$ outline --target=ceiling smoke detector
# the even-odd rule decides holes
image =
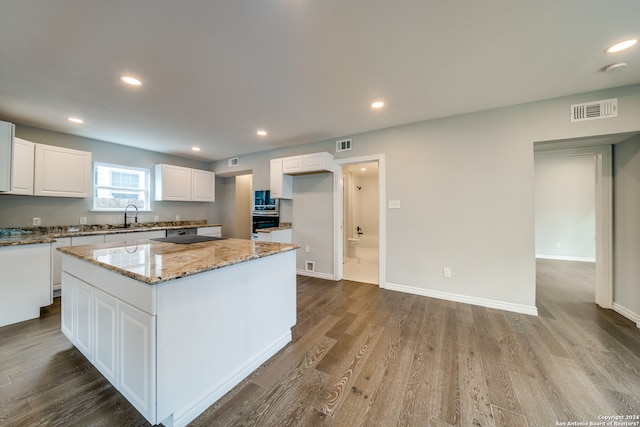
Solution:
[[[618,62],[620,63],[616,63],[605,66],[603,70],[607,73],[612,73],[617,72],[625,68],[628,64],[624,62]]]

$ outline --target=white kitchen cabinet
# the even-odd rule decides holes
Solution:
[[[60,290],[61,284],[61,273],[62,269],[61,265],[62,261],[61,260],[62,254],[56,249],[60,247],[72,246],[70,237],[65,237],[63,238],[56,238],[56,241],[51,243],[51,284],[52,292],[56,292]]]
[[[208,227],[198,227],[197,230],[197,235],[201,235],[217,237],[222,237],[221,226],[212,226]]]
[[[155,201],[190,201],[191,197],[191,182],[192,176],[190,168],[164,164],[155,165]]]
[[[63,271],[61,331],[147,419],[155,420],[156,387],[155,382],[156,321],[155,317],[99,289],[68,273]]]
[[[118,349],[117,344],[117,304],[118,300],[114,297],[94,287],[94,326],[95,330],[94,335],[95,339],[94,346],[94,364],[103,375],[112,383],[116,385],[117,377],[117,353]]]
[[[212,171],[199,170],[178,166],[163,164],[155,165],[155,201],[187,201],[210,202],[215,201],[215,175]]]
[[[101,234],[99,235],[71,236],[71,246],[76,246],[103,243],[105,242],[105,236]]]
[[[86,198],[91,196],[91,153],[83,151],[35,143],[34,195],[39,196]]]
[[[285,175],[283,172],[283,158],[278,158],[276,159],[271,159],[270,164],[270,194],[272,198],[279,199],[292,199],[293,179],[291,175]]]
[[[40,243],[37,244],[13,245],[0,247],[0,269],[1,273],[0,286],[2,293],[0,300],[0,327],[14,323],[36,318],[40,316],[40,307],[51,305],[52,297],[50,279],[51,243]]]
[[[333,172],[334,168],[333,163],[333,154],[326,152],[314,153],[287,157],[283,158],[283,174],[294,175],[328,172]]]
[[[191,200],[201,202],[215,202],[215,174],[211,171],[192,169],[192,179]]]
[[[14,125],[8,122],[0,121],[0,192],[6,192],[11,190],[12,155],[14,134]]]
[[[11,185],[11,190],[5,194],[26,195],[34,195],[34,173],[35,151],[35,143],[19,138],[14,138],[13,144],[12,165],[11,172],[12,176]]]
[[[104,236],[104,242],[115,242],[132,243],[141,240],[166,237],[166,230],[152,230],[154,231],[149,231],[131,232],[108,234]]]
[[[257,232],[258,237],[256,241],[261,241],[283,243],[292,243],[292,229],[280,229],[276,230],[273,230],[269,232]]]

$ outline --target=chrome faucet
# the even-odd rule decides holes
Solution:
[[[138,221],[137,215],[138,211],[138,209],[136,205],[134,204],[129,204],[125,207],[124,214],[124,228],[126,228],[130,226],[132,224],[128,224],[127,221],[128,216],[127,215],[127,211],[129,207],[134,207],[136,211],[136,213],[134,217],[134,222],[137,223]]]

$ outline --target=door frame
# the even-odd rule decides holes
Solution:
[[[386,179],[385,154],[375,154],[334,160],[334,235],[333,239],[334,253],[334,276],[335,280],[342,280],[343,276],[343,230],[344,226],[343,221],[343,195],[344,191],[343,184],[343,173],[342,169],[345,165],[378,162],[378,206],[379,212],[378,235],[379,239],[378,252],[378,285],[381,289],[385,287],[386,270],[386,212],[385,208],[386,194]]]
[[[586,155],[593,155],[595,159],[595,217],[596,239],[596,270],[595,303],[603,308],[613,309],[613,184],[612,145],[590,147],[539,151],[535,152],[535,158],[553,158]]]

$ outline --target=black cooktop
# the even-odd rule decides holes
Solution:
[[[180,236],[175,236],[163,238],[154,238],[149,240],[152,240],[162,242],[180,244],[188,244],[213,241],[222,240],[228,239],[225,237],[219,237],[199,235],[178,235]]]

